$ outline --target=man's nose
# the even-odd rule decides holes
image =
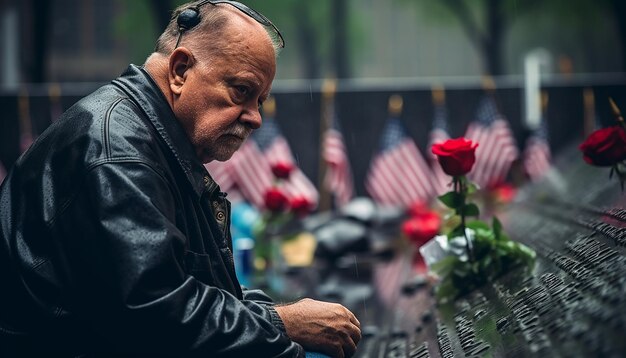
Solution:
[[[259,110],[256,106],[252,109],[248,109],[250,110],[245,111],[241,118],[242,123],[249,127],[253,129],[259,129],[262,123],[262,118]]]

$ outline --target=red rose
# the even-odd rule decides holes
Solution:
[[[291,199],[290,204],[291,210],[299,217],[303,217],[309,214],[313,209],[313,204],[308,198],[304,197],[295,197]]]
[[[618,126],[614,126],[606,128],[600,129],[590,134],[588,138],[578,147],[583,153],[583,159],[589,164],[597,166],[612,166],[626,159],[626,131],[622,128]]]
[[[279,162],[272,165],[271,169],[275,177],[279,178],[280,179],[288,179],[294,167],[291,163],[285,162]]]
[[[278,212],[283,211],[288,207],[289,201],[286,195],[279,189],[274,186],[266,191],[264,196],[266,208],[273,212]]]
[[[515,198],[517,190],[513,185],[506,183],[502,183],[490,189],[493,193],[495,200],[499,203],[508,203],[512,202]]]
[[[441,222],[440,216],[435,212],[427,212],[411,218],[405,221],[402,225],[402,231],[408,239],[420,247],[422,245],[439,233]]]
[[[407,208],[407,215],[411,217],[418,216],[425,213],[430,212],[430,208],[423,202],[419,201],[417,201]]]
[[[432,146],[432,151],[438,158],[438,160],[444,172],[449,175],[454,176],[459,176],[464,175],[470,172],[475,162],[475,151],[479,143],[474,143],[470,140],[463,138],[457,138],[455,139],[450,139],[442,143],[437,143]]]

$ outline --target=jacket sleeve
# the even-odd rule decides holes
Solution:
[[[113,159],[89,169],[75,199],[58,219],[58,223],[68,235],[65,250],[72,253],[68,260],[76,297],[72,302],[79,315],[100,339],[103,349],[108,351],[181,356],[190,355],[252,357],[261,352],[268,357],[305,357],[302,347],[289,339],[281,328],[282,323],[275,310],[265,302],[240,300],[226,291],[202,283],[184,272],[186,239],[174,223],[176,206],[169,182],[158,169],[139,161],[127,159]]]
[[[272,304],[273,306],[274,302],[273,299],[269,296],[263,291],[259,289],[249,289],[243,286],[242,287],[243,296],[244,300],[253,301],[261,303]]]

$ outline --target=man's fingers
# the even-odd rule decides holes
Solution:
[[[361,332],[361,330],[356,326],[354,326],[349,332],[349,334],[352,340],[355,344],[355,345],[359,343],[362,337]]]
[[[356,317],[352,312],[348,311],[348,313],[350,321],[351,322],[356,325],[356,326],[360,328],[360,326],[361,326],[359,321]]]
[[[355,354],[356,350],[356,343],[352,340],[350,339],[349,338],[343,346],[343,352],[346,358],[352,357]]]

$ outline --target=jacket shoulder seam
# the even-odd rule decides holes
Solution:
[[[111,148],[109,134],[109,130],[111,113],[118,104],[128,97],[121,97],[114,101],[109,107],[106,112],[102,127],[102,133],[105,150],[106,157],[111,157]]]

